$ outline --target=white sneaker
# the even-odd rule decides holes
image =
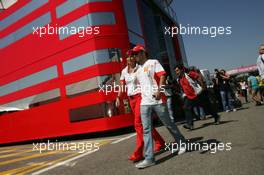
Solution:
[[[153,160],[145,160],[147,159],[144,160],[134,166],[137,167],[135,168],[142,169],[155,165],[155,161]]]
[[[237,110],[238,109],[233,109],[233,112],[236,112]]]
[[[178,155],[180,155],[186,152],[186,148],[184,147],[180,147],[179,152],[178,150]]]
[[[229,110],[224,111],[227,113],[231,111]]]

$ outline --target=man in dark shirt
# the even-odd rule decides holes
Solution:
[[[222,70],[218,72],[217,71],[216,77],[218,86],[219,86],[220,93],[222,101],[222,103],[224,111],[228,112],[232,111],[236,111],[236,110],[233,105],[232,98],[232,90],[230,84],[230,76],[224,71],[226,70]]]
[[[208,96],[208,92],[206,89],[203,81],[199,74],[193,71],[191,71],[187,74],[184,69],[183,65],[178,65],[175,67],[175,71],[178,77],[178,81],[186,97],[185,96],[184,103],[184,110],[187,122],[187,124],[183,126],[185,127],[183,128],[189,129],[193,129],[193,107],[198,105],[209,111],[207,112],[213,116],[215,120],[215,124],[219,124],[220,122],[220,117],[216,112],[212,106],[209,100]],[[199,82],[197,83],[203,88],[201,92],[198,94],[197,93],[192,85],[191,84],[189,79],[188,81],[189,76],[193,81]]]

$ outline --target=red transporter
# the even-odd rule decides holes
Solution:
[[[146,44],[148,49],[162,52],[162,58],[156,52],[151,55],[157,55],[167,63],[173,58],[164,57],[164,50],[153,49],[151,40],[155,35],[147,36],[142,33],[149,30],[143,21],[148,22],[148,16],[144,16],[145,8],[156,9],[161,7],[153,1],[149,5],[149,1],[105,0],[94,0],[90,1],[84,0],[73,1],[59,0],[20,0],[9,8],[0,12],[0,112],[0,144],[78,134],[110,130],[134,125],[127,101],[119,109],[114,106],[115,94],[108,85],[115,85],[119,83],[120,72],[122,68],[120,57],[124,55],[129,46],[137,43]],[[177,38],[173,41],[169,41],[170,45],[160,46],[171,52],[177,57],[172,60],[180,60],[180,49]],[[173,52],[170,47],[176,43]],[[168,19],[163,10],[159,11]]]

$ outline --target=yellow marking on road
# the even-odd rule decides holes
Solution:
[[[46,161],[42,162],[34,163],[33,164],[18,168],[10,170],[5,171],[0,173],[0,175],[14,174],[19,175],[29,174],[31,172],[39,170],[43,168],[45,168],[52,165],[57,164],[61,162],[70,158],[72,158],[78,155],[83,154],[81,153],[75,152],[71,154],[55,160],[49,161],[50,162]],[[99,147],[100,146],[104,145],[110,142],[110,140],[103,140],[99,143]],[[84,143],[92,143],[90,142],[81,142]]]
[[[44,165],[48,166],[53,164],[53,161],[49,162],[47,161],[43,161],[45,162],[41,162],[33,163],[31,164],[26,166],[13,169],[5,171],[0,173],[0,175],[9,175],[21,173],[25,171],[27,172],[29,170],[33,171],[36,167],[39,167]],[[68,155],[64,157],[63,158],[68,159],[66,158],[70,158],[80,153],[74,153],[69,155]],[[57,161],[61,161],[62,158],[58,159]],[[56,163],[58,162],[54,162]]]
[[[70,155],[68,155],[66,156],[55,160],[47,163],[45,163],[42,165],[36,166],[38,167],[33,167],[22,172],[21,172],[18,174],[16,175],[22,175],[27,174],[34,171],[50,166],[58,163],[65,160],[76,156],[82,153],[74,153]]]
[[[15,156],[26,153],[33,152],[35,151],[33,150],[25,150],[25,151],[13,153],[9,154],[3,155],[0,156],[0,160],[2,158],[5,158]]]
[[[25,160],[36,158],[46,156],[60,152],[62,151],[50,151],[52,152],[40,153],[24,157],[22,157],[10,160],[0,162],[0,165],[4,165],[20,161]]]
[[[8,149],[10,150],[0,151],[0,154],[10,152],[17,150],[18,149]]]
[[[12,149],[16,149],[25,148],[29,146],[32,147],[33,144],[29,144],[25,145],[13,146],[0,147],[0,150]]]
[[[0,175],[10,175],[17,174],[21,172],[25,171],[29,169],[31,169],[39,165],[35,164],[35,165],[31,165],[27,166],[14,169],[1,172]]]
[[[4,150],[12,148],[13,150],[14,146],[9,146],[11,147],[0,147],[0,150]]]
[[[73,155],[66,156],[60,159],[58,159],[52,162],[51,164],[56,164],[61,162],[69,158],[74,157],[82,153],[76,153]],[[50,162],[48,165],[43,165],[39,167],[33,168],[31,170],[25,171],[22,173],[18,175],[22,175],[35,171],[46,167],[49,166]],[[100,146],[108,144],[110,141],[111,140],[102,140],[101,143],[99,143]]]
[[[19,175],[25,174],[39,169],[41,168],[45,168],[46,167],[54,164],[59,163],[59,162],[64,160],[75,156],[81,153],[74,153],[69,155],[68,155],[62,158],[57,159],[49,162],[47,161],[35,163],[22,167],[10,170],[5,171],[0,173],[0,175],[10,175],[14,174]]]
[[[10,152],[18,150],[27,149],[32,149],[32,147],[27,147],[29,148],[25,147],[15,147],[17,148],[12,148],[6,149],[8,148],[4,149],[6,150],[0,151],[0,155],[2,153]]]

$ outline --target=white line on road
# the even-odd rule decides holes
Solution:
[[[133,134],[132,134],[128,136],[115,141],[110,144],[115,144],[127,139],[128,139],[135,136],[137,134],[135,133]]]
[[[31,174],[34,175],[38,175],[42,173],[46,172],[57,167],[62,166],[60,165],[65,165],[69,164],[69,162],[76,160],[90,154],[95,152],[99,150],[98,148],[98,150],[94,150],[86,153],[84,153],[75,157],[69,159],[58,163],[54,165],[40,170],[33,173]],[[116,140],[110,144],[115,144],[128,139],[133,137],[137,134],[135,133],[132,134],[126,137],[122,138],[121,138],[117,140],[115,138],[113,139],[106,139],[109,140]]]
[[[76,160],[80,158],[95,152],[99,150],[100,149],[98,149],[88,152],[82,154],[77,156],[64,161],[58,163],[54,165],[43,169],[35,172],[31,174],[34,175],[38,175],[45,172],[55,168],[59,166],[67,164],[72,161]]]

